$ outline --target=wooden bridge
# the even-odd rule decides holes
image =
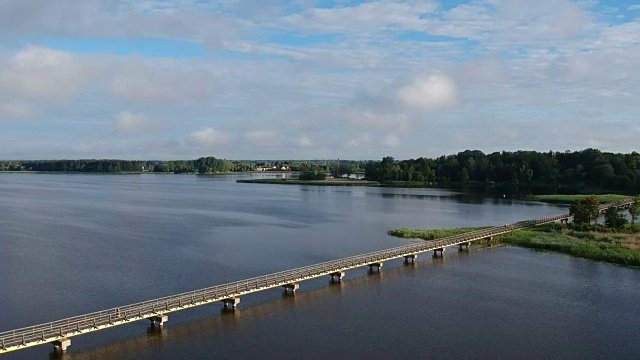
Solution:
[[[57,351],[65,351],[71,343],[70,337],[97,331],[145,319],[150,320],[153,325],[160,327],[168,320],[169,313],[221,301],[226,309],[233,310],[240,301],[240,297],[254,292],[283,287],[285,292],[295,292],[302,281],[329,275],[332,281],[340,282],[346,270],[362,267],[369,267],[371,271],[379,271],[385,261],[403,258],[406,264],[414,262],[418,254],[433,251],[434,256],[442,255],[446,247],[458,246],[462,249],[474,241],[488,239],[517,230],[559,221],[567,221],[571,214],[565,213],[559,215],[514,223],[509,225],[499,226],[431,241],[427,241],[340,259],[220,285],[86,314],[0,333],[0,354],[44,344],[53,344]],[[601,212],[613,206],[618,209],[626,209],[634,202],[630,200],[601,206]]]

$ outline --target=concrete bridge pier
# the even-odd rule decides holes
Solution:
[[[489,247],[491,247],[493,245],[493,241],[494,237],[492,236],[488,237],[484,239],[486,240]]]
[[[71,340],[69,338],[65,338],[63,339],[57,340],[53,342],[52,343],[54,347],[54,352],[57,353],[61,353],[66,352],[68,348],[71,344]]]
[[[415,262],[417,258],[417,254],[414,254],[410,255],[404,256],[404,264],[406,265],[411,264],[415,264]]]
[[[466,242],[468,243],[461,243],[459,246],[459,251],[463,251],[468,250],[470,245],[471,245],[471,242]]]
[[[220,300],[223,302],[225,311],[226,310],[235,310],[237,306],[240,302],[240,298],[227,298],[229,299]]]
[[[164,323],[168,321],[168,316],[166,315],[161,315],[157,316],[154,316],[149,318],[149,319],[151,322],[152,326],[157,327],[163,327]]]
[[[289,294],[294,295],[297,289],[298,291],[299,287],[299,284],[295,283],[291,283],[293,284],[289,284],[283,285],[285,295]]]
[[[434,249],[433,252],[434,252],[433,255],[434,258],[443,257],[444,255],[445,248],[437,248],[439,249]],[[440,255],[438,257],[438,253],[439,251]]]
[[[566,219],[560,219],[560,223],[562,224],[563,223],[568,224],[568,218],[564,218]]]
[[[341,282],[342,278],[345,276],[345,272],[336,272],[330,274],[332,284],[333,283],[337,283]]]
[[[375,263],[367,265],[369,266],[369,273],[373,273],[380,272],[381,269],[383,265],[383,263]]]

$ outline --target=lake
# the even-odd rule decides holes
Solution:
[[[386,231],[398,227],[442,228],[499,225],[558,213],[566,210],[547,204],[481,197],[439,189],[407,189],[240,184],[234,181],[263,175],[254,174],[209,176],[169,175],[0,174],[0,332],[26,326],[343,257],[407,244],[411,241],[388,237]],[[254,358],[310,359],[463,358],[491,359],[590,358],[634,359],[640,357],[637,326],[640,319],[640,271],[553,254],[517,248],[499,248],[462,254],[450,248],[441,261],[422,254],[415,266],[403,266],[400,260],[387,263],[380,274],[368,275],[365,268],[349,271],[343,283],[331,286],[326,278],[303,282],[296,297],[283,297],[281,291],[272,290],[245,296],[234,314],[221,314],[219,303],[171,314],[162,333],[149,331],[149,323],[144,321],[73,338],[67,359],[223,359]],[[47,359],[53,346],[45,345],[3,355],[3,359]]]

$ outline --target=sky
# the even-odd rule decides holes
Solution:
[[[0,159],[69,159],[88,158],[153,159],[192,159],[205,156],[233,159],[361,159],[434,157],[473,148],[488,152],[507,150],[566,151],[592,147],[615,152],[639,151],[640,132],[640,1],[636,0],[373,0],[216,0],[0,0]]]

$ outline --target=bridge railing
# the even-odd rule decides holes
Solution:
[[[509,225],[493,227],[452,236],[437,240],[406,245],[390,249],[377,251],[288,270],[229,283],[122,306],[14,330],[0,332],[0,349],[36,341],[42,341],[74,335],[93,328],[173,311],[183,307],[237,296],[264,288],[273,287],[343,270],[366,265],[382,261],[485,238],[570,217],[567,213],[553,216],[517,222]]]

